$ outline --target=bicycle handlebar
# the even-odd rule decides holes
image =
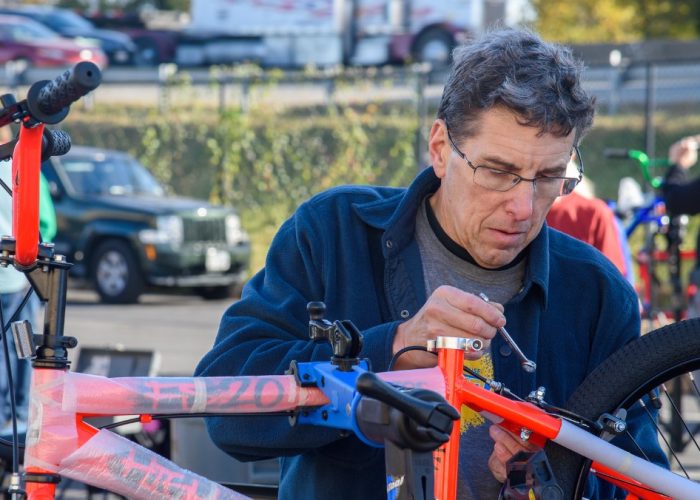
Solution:
[[[96,88],[101,82],[101,71],[93,62],[83,61],[70,70],[67,70],[52,81],[45,80],[34,83],[30,88],[27,97],[27,106],[32,117],[38,121],[48,124],[54,124],[59,122],[67,115],[69,106],[80,98]]]
[[[71,140],[69,135],[63,131],[59,130],[51,130],[45,129],[42,139],[42,149],[41,162],[45,161],[52,156],[60,156],[65,154],[71,149]]]
[[[626,159],[630,158],[629,151],[631,150],[620,148],[607,148],[602,152],[606,158],[617,159]]]
[[[61,132],[45,132],[44,124],[57,124],[67,116],[71,104],[98,86],[101,81],[101,72],[95,64],[88,62],[82,62],[51,81],[46,80],[34,83],[30,88],[26,99],[18,104],[13,97],[4,96],[3,107],[0,113],[0,126],[15,121],[22,124],[13,154],[12,176],[13,190],[13,234],[16,239],[15,266],[31,267],[37,259],[39,236],[39,182],[41,161],[52,155],[65,154],[70,148],[70,141],[67,135]],[[3,152],[10,148],[4,148]]]
[[[421,426],[432,427],[447,435],[445,442],[449,437],[452,426],[452,421],[459,419],[459,413],[445,401],[443,405],[425,401],[400,391],[377,377],[374,373],[364,372],[357,377],[356,388],[360,394],[374,398],[398,410]]]
[[[653,177],[649,168],[656,166],[669,166],[668,159],[652,159],[644,152],[640,150],[619,148],[605,148],[603,154],[606,158],[615,159],[634,159],[641,167],[643,176],[646,182],[655,189],[660,188],[663,182],[662,177]]]

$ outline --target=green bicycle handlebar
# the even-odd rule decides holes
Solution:
[[[633,159],[640,165],[644,179],[655,189],[660,188],[663,182],[662,176],[652,176],[651,172],[651,168],[658,167],[667,167],[671,165],[668,160],[664,158],[650,158],[644,151],[632,149],[606,148],[603,153],[606,158],[617,159]]]

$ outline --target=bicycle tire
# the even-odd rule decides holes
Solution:
[[[654,388],[681,374],[700,369],[700,317],[675,323],[659,328],[631,342],[613,354],[590,373],[572,395],[566,405],[566,409],[594,421],[603,413],[613,414],[618,408],[627,408]],[[582,498],[591,462],[583,457],[550,441],[545,449],[556,478],[564,493],[564,498]]]

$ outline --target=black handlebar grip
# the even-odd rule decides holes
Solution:
[[[374,373],[368,372],[364,372],[356,378],[356,389],[360,394],[374,398],[401,412],[414,421],[423,426],[428,425],[436,405],[416,398],[408,394],[401,391],[380,379]],[[455,419],[460,417],[456,411],[449,417]]]
[[[84,61],[79,63],[71,70],[66,71],[52,81],[42,81],[34,83],[29,90],[27,98],[27,103],[31,116],[38,121],[49,124],[54,124],[59,122],[67,115],[69,106],[83,96],[97,87],[101,82],[101,71],[93,62]]]
[[[65,154],[71,149],[71,140],[69,135],[65,132],[61,130],[53,130],[45,129],[42,140],[42,155],[41,160],[42,162],[53,156],[60,156]]]
[[[630,158],[628,149],[618,148],[605,148],[603,153],[606,158],[615,159],[628,159]]]

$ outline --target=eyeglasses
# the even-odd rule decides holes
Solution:
[[[581,180],[583,173],[583,161],[578,147],[574,146],[571,161],[577,167],[578,177],[540,176],[531,179],[525,178],[515,173],[489,167],[479,166],[474,166],[462,151],[458,147],[453,140],[446,123],[446,129],[451,146],[457,155],[461,157],[472,170],[474,183],[484,188],[495,191],[504,192],[508,191],[523,181],[532,183],[535,194],[544,198],[554,198],[570,194]]]

